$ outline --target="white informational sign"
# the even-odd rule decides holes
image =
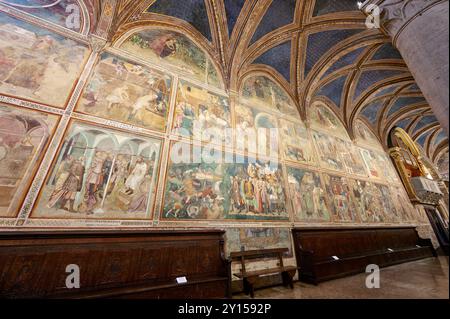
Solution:
[[[187,278],[185,277],[180,277],[176,278],[177,283],[180,284],[186,284],[187,282]]]
[[[335,260],[339,260],[340,258],[336,256],[332,256],[333,259]]]

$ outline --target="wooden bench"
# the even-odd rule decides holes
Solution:
[[[437,256],[430,239],[423,239],[419,237],[414,227],[382,227],[360,228],[349,227],[347,228],[324,228],[316,229],[300,228],[292,230],[296,252],[297,262],[299,269],[299,281],[316,284],[321,282],[366,271],[367,265],[374,264],[383,267],[425,258]]]
[[[293,288],[293,278],[296,272],[296,266],[284,266],[283,259],[283,254],[289,251],[288,248],[280,248],[278,249],[271,249],[253,250],[237,252],[233,252],[229,255],[232,261],[239,261],[241,264],[241,272],[233,274],[237,277],[243,280],[244,292],[254,298],[254,286],[260,276],[275,274],[281,274],[283,283],[284,286]],[[277,256],[279,259],[278,267],[274,268],[249,271],[246,270],[246,261],[249,260],[269,257],[271,256]]]
[[[96,299],[100,298],[117,299],[211,299],[225,298],[229,297],[230,269],[229,262],[225,259],[223,231],[219,230],[177,231],[168,230],[120,231],[96,231],[33,232],[8,232],[0,233],[0,299],[32,298],[71,299]],[[66,284],[67,276],[66,267],[71,264],[79,265],[80,289],[67,289]],[[177,283],[180,276],[187,279],[187,283]]]

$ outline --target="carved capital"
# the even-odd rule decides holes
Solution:
[[[405,27],[416,18],[433,6],[446,0],[368,0],[363,4],[362,10],[367,13],[369,5],[375,5],[379,7],[380,22],[382,27],[393,39],[395,45],[396,40]]]

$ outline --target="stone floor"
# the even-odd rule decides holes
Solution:
[[[430,258],[385,268],[382,268],[380,272],[380,289],[368,289],[365,284],[366,278],[366,274],[362,274],[326,282],[316,286],[298,282],[294,286],[293,290],[281,286],[266,289],[256,290],[255,294],[255,298],[268,299],[392,299],[449,299],[449,261],[448,257],[441,257],[437,258]],[[243,294],[239,294],[232,297],[238,299],[244,299],[251,298]]]

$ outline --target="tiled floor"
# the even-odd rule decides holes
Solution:
[[[362,299],[383,298],[387,299],[391,298],[402,299],[421,299],[425,298],[440,299],[449,299],[449,261],[448,257],[440,257],[438,258],[430,258],[385,268],[382,268],[380,272],[380,289],[368,289],[365,284],[367,274],[362,274],[326,282],[322,283],[317,286],[297,282],[292,290],[281,286],[265,289],[255,291],[255,298],[270,299]],[[245,299],[250,297],[243,294],[232,296],[237,299]]]

